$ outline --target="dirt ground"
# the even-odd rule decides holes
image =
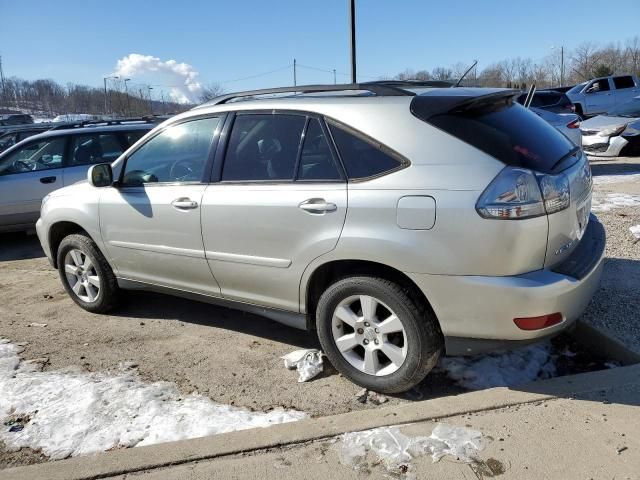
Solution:
[[[150,293],[130,292],[124,305],[111,315],[96,315],[83,311],[72,302],[62,287],[56,271],[52,270],[42,253],[36,235],[0,234],[0,336],[15,342],[27,342],[24,359],[47,357],[46,371],[77,365],[89,371],[115,371],[124,361],[137,364],[140,375],[147,381],[168,381],[176,383],[184,393],[199,392],[218,402],[265,411],[279,406],[306,411],[314,417],[376,407],[358,402],[355,395],[361,388],[341,376],[325,362],[325,373],[311,382],[298,384],[296,372],[284,369],[280,356],[296,349],[318,347],[317,340],[310,334],[287,327],[257,316],[201,303]],[[640,339],[638,322],[640,307],[640,243],[635,243],[628,227],[640,223],[640,207],[624,207],[597,214],[608,232],[607,260],[602,285],[584,316],[591,322],[610,329],[624,342],[630,335]],[[461,390],[441,376],[430,375],[419,388],[401,396],[389,398],[389,405],[457,393]],[[640,161],[594,164],[594,174],[614,174],[622,172],[640,172]],[[0,444],[0,467],[39,460],[37,454],[6,453]],[[47,326],[30,326],[34,321]]]

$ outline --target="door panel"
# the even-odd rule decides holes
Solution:
[[[589,93],[585,93],[585,100],[588,114],[592,115],[593,114],[604,113],[615,105],[615,100],[613,86],[609,80],[610,79],[603,79],[592,82],[599,90]]]
[[[42,199],[48,194],[54,190],[62,187],[62,168],[38,171],[26,172],[0,176],[0,226],[5,226],[23,224],[35,224],[39,216]]]
[[[251,303],[294,311],[299,311],[299,284],[304,270],[313,259],[333,249],[338,241],[344,223],[347,206],[347,192],[345,183],[307,184],[300,181],[276,185],[246,184],[217,184],[208,186],[202,200],[202,218],[203,238],[207,259],[216,278],[220,284],[223,297]]]
[[[220,289],[205,258],[200,225],[200,202],[205,189],[205,185],[148,185],[118,189],[108,186],[100,199],[100,224],[102,235],[110,256],[118,271],[118,277],[209,295],[220,295]]]

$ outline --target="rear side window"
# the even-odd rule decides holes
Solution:
[[[327,122],[349,179],[354,180],[377,176],[391,172],[403,166],[404,162],[402,158],[383,145],[376,142],[342,125],[338,125],[331,121]]]
[[[634,81],[632,77],[630,76],[622,76],[618,77],[614,77],[613,80],[615,88],[618,89],[632,88],[635,87]]]
[[[550,172],[557,163],[574,149],[574,145],[552,126],[532,112],[513,101],[512,97],[491,100],[474,108],[434,115],[423,120],[468,143],[508,165],[524,167],[540,172]],[[421,118],[420,102],[424,102],[425,109],[429,107],[429,97],[416,98],[418,103],[412,106],[412,110],[417,117]]]
[[[329,144],[319,121],[312,117],[309,121],[305,135],[298,173],[298,180],[314,181],[327,180],[341,180],[341,176],[338,168],[333,159]]]
[[[246,114],[236,116],[226,153],[221,181],[292,181],[294,177],[297,158],[303,131],[306,121],[306,117],[301,115],[273,114]]]
[[[124,151],[117,135],[118,134],[106,133],[96,133],[94,134],[78,135],[74,136],[72,147],[71,165],[83,165],[113,162]]]

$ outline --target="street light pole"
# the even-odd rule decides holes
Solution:
[[[336,84],[336,69],[333,69],[333,73],[334,85]]]
[[[350,0],[350,41],[351,63],[351,83],[356,83],[356,45],[355,22],[355,0]]]
[[[561,48],[561,87],[564,86],[564,49],[562,45]]]
[[[295,86],[297,85],[296,70],[297,62],[295,58],[293,60],[293,85]]]
[[[148,87],[148,91],[149,107],[151,115],[153,115],[153,106],[151,96],[151,90],[153,90],[153,87],[149,86]]]
[[[109,112],[107,91],[107,80],[110,79],[117,79],[120,77],[116,76],[106,76],[108,77],[103,77],[104,85],[104,115],[108,115]]]
[[[125,93],[127,101],[127,115],[130,116],[131,116],[130,100],[128,92],[127,83],[127,82],[131,80],[130,78],[125,78],[124,81]]]

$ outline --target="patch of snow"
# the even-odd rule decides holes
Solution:
[[[440,360],[437,368],[443,371],[461,387],[472,390],[476,390],[504,386],[512,386],[524,384],[540,379],[552,378],[555,374],[556,370],[551,351],[551,346],[549,342],[544,342],[502,353],[496,353],[473,357],[445,357]]]
[[[617,183],[636,182],[640,182],[640,173],[628,172],[630,173],[625,173],[613,175],[595,175],[592,177],[594,185],[611,184]]]
[[[443,424],[437,424],[430,436],[409,437],[403,434],[397,426],[379,428],[358,432],[350,432],[341,436],[341,442],[338,447],[338,451],[341,463],[359,470],[367,464],[367,454],[374,455],[373,464],[382,463],[388,472],[397,475],[406,473],[410,470],[412,459],[424,455],[430,454],[434,463],[444,456],[449,455],[464,463],[472,463],[476,458],[478,452],[484,448],[484,442],[481,432],[464,427],[460,427]]]
[[[266,413],[257,412],[214,402],[207,397],[195,394],[181,395],[175,384],[167,382],[144,383],[135,371],[127,370],[118,374],[90,373],[75,369],[41,372],[42,363],[23,361],[19,356],[23,348],[4,339],[0,339],[0,420],[12,415],[28,416],[29,420],[20,431],[9,432],[8,426],[0,429],[0,438],[11,449],[26,447],[42,450],[47,456],[57,459],[103,451],[114,448],[139,446],[198,437],[307,419],[307,414],[299,411],[279,409]]]
[[[640,239],[640,225],[637,225],[629,227],[629,229],[634,237],[638,239]]]
[[[597,212],[605,212],[617,208],[631,206],[640,206],[640,195],[636,195],[621,193],[612,193],[602,194],[595,191],[592,198],[592,211]]]
[[[298,382],[305,382],[319,375],[323,370],[323,353],[316,349],[304,349],[291,352],[281,357],[284,361],[285,368],[290,369],[297,369],[299,376]]]

